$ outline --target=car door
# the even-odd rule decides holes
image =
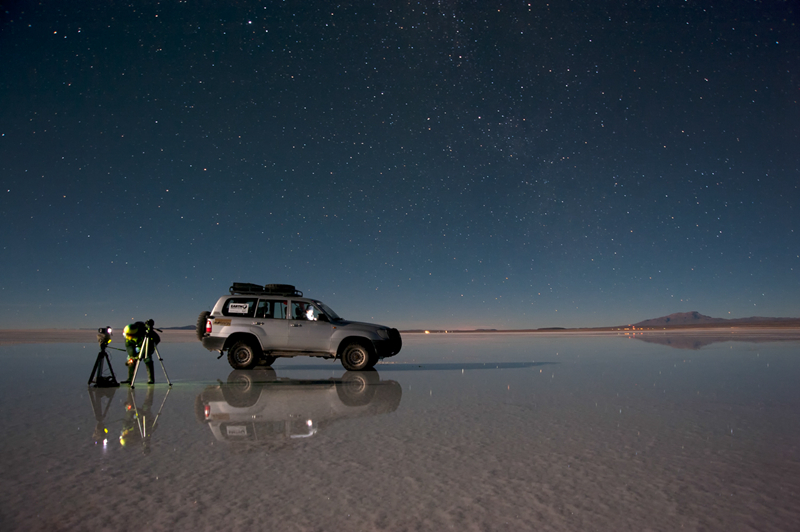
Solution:
[[[321,312],[312,303],[303,301],[293,300],[291,304],[291,310],[289,314],[288,349],[296,351],[329,352],[332,327],[329,321],[324,321],[319,319]]]
[[[276,350],[282,350],[286,348],[288,335],[288,322],[286,314],[287,300],[261,297],[258,302],[253,321],[253,325],[261,331],[260,336],[260,340],[264,351]]]

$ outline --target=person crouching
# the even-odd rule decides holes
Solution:
[[[125,344],[127,353],[128,379],[121,382],[124,384],[131,384],[133,379],[137,360],[143,347],[144,341],[148,333],[144,322],[136,322],[126,326],[124,330]],[[152,359],[152,355],[155,351],[155,347],[160,341],[160,337],[156,332],[151,330],[147,351],[142,358],[147,369],[148,377],[148,384],[154,384],[154,367]]]

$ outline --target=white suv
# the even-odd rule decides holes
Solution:
[[[229,290],[230,294],[220,297],[211,312],[205,311],[198,318],[196,332],[204,347],[210,351],[218,351],[221,357],[226,351],[230,365],[235,369],[250,369],[258,365],[270,366],[278,357],[311,356],[340,359],[345,369],[355,371],[371,369],[379,359],[396,355],[403,346],[399,330],[379,325],[344,320],[322,302],[307,298],[292,285],[259,285],[248,283],[233,283]]]

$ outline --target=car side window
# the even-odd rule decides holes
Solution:
[[[221,313],[225,316],[253,318],[255,312],[257,299],[255,298],[231,298],[226,301]]]
[[[317,321],[320,314],[320,312],[313,304],[297,301],[292,301],[292,308],[291,319],[314,321]]]
[[[256,317],[270,319],[285,319],[286,315],[286,301],[260,299],[259,301],[256,313]]]

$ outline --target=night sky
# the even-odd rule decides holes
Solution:
[[[114,2],[46,0],[41,2],[3,2],[0,23],[0,221],[0,328],[121,326],[132,320],[154,318],[158,327],[189,325],[235,282],[289,283],[348,318],[406,328],[522,328],[620,325],[691,309],[714,317],[800,316],[800,36],[798,4],[787,1],[423,1],[419,2],[213,1]]]

